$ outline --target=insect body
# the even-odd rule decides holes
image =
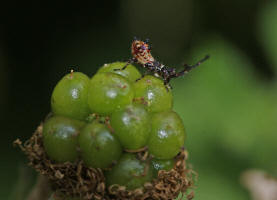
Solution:
[[[171,78],[175,78],[183,75],[187,73],[192,69],[198,66],[210,57],[208,55],[206,56],[195,64],[193,65],[189,65],[185,64],[184,69],[178,72],[177,72],[175,68],[170,68],[166,66],[154,59],[154,58],[151,54],[151,48],[148,40],[145,41],[139,40],[135,38],[132,43],[131,47],[132,55],[133,57],[127,61],[126,65],[123,68],[114,70],[124,70],[129,64],[133,63],[137,63],[143,66],[147,71],[152,73],[157,77],[158,77],[162,78],[167,89],[171,87],[169,83],[169,82]],[[137,81],[144,77],[145,73],[142,77],[136,80]]]

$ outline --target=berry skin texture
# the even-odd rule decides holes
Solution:
[[[141,161],[137,159],[135,154],[128,153],[124,153],[126,154],[123,154],[119,161],[111,170],[106,172],[105,176],[106,178],[106,182],[108,186],[115,184],[126,186],[127,189],[132,190],[143,186],[145,182],[148,182],[152,180],[153,176],[153,172],[152,168],[148,165],[148,163]]]
[[[144,106],[140,105],[130,105],[125,107],[125,108],[115,112],[111,115],[111,125],[116,133],[113,133],[117,136],[120,142],[125,149],[131,150],[135,150],[143,147],[146,145],[150,130],[151,126],[149,113],[145,110]]]
[[[101,115],[108,115],[117,110],[131,103],[134,96],[133,85],[125,78],[120,75],[114,73],[108,72],[98,73],[92,77],[89,88],[88,99],[88,103],[91,111],[97,113]]]
[[[181,147],[183,147],[185,139],[185,131],[184,126],[180,117],[173,111],[162,111],[164,112],[155,113],[152,117],[152,122],[151,131],[148,142],[149,153],[153,155],[156,159],[170,159],[177,155]]]
[[[143,104],[147,104],[147,108],[149,112],[158,112],[162,111],[169,110],[172,108],[173,103],[173,99],[171,91],[167,91],[167,90],[164,85],[163,81],[153,76],[148,75],[138,81],[134,84],[135,94],[135,102],[141,103]]]
[[[117,139],[104,124],[95,121],[86,125],[81,132],[79,138],[79,142],[81,153],[82,158],[87,166],[97,168],[105,168],[109,167],[112,163],[117,161],[120,157],[122,152],[122,147]]]
[[[59,115],[71,118],[80,120],[84,120],[88,116],[90,112],[87,102],[88,89],[89,83],[89,78],[84,74],[80,72],[72,72],[72,73],[65,75],[58,83],[55,87],[51,99],[51,104],[52,110],[55,115]]]
[[[154,168],[154,176],[157,177],[159,169],[160,170],[164,170],[168,171],[174,167],[175,161],[174,159],[161,160],[157,159],[152,159],[151,163],[153,168]]]
[[[110,72],[118,74],[128,79],[129,81],[134,82],[142,76],[135,66],[129,64],[126,68],[125,70],[116,70],[115,72],[115,69],[119,69],[123,68],[126,64],[126,62],[113,62],[115,63],[107,64],[106,64],[99,69],[98,72]]]
[[[59,116],[54,116],[44,123],[43,130],[43,142],[44,148],[47,154],[51,160],[58,162],[64,162],[68,161],[72,162],[75,161],[78,156],[78,150],[77,152],[78,144],[78,137],[80,130],[84,125],[84,123],[80,121]]]

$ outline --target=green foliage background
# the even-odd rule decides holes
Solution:
[[[253,70],[253,65],[244,53],[223,38],[217,35],[207,36],[206,34],[204,39],[198,42],[193,50],[190,58],[196,59],[207,52],[211,54],[212,58],[184,79],[179,79],[175,81],[175,108],[181,115],[187,127],[188,135],[187,142],[187,146],[191,154],[191,160],[195,169],[199,174],[199,181],[195,199],[222,199],[226,200],[239,199],[247,199],[248,196],[239,183],[241,173],[245,170],[251,168],[256,168],[264,170],[275,176],[277,175],[276,145],[277,137],[277,84],[276,79],[269,83],[265,83],[260,79],[259,74],[255,74]],[[264,7],[260,12],[257,25],[258,29],[256,30],[259,37],[276,73],[277,70],[277,62],[276,58],[277,52],[277,1]]]

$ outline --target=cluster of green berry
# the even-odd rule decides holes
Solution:
[[[107,185],[117,184],[124,185],[129,189],[134,189],[142,186],[145,182],[150,181],[157,176],[157,170],[168,170],[174,167],[174,157],[179,153],[181,148],[184,144],[185,136],[185,130],[181,119],[172,109],[173,100],[171,91],[167,91],[162,81],[154,76],[146,76],[137,81],[141,76],[140,72],[131,64],[124,70],[115,70],[123,67],[126,63],[118,62],[110,64],[105,64],[90,80],[85,74],[78,72],[72,72],[63,77],[56,86],[53,92],[51,100],[51,104],[53,116],[45,122],[43,129],[43,144],[46,152],[49,158],[57,162],[73,162],[80,157],[88,167],[99,168],[103,169],[106,179]],[[135,152],[147,148],[152,159],[145,161],[138,159]]]

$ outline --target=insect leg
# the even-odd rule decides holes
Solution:
[[[142,76],[134,81],[136,82],[142,79],[142,77],[143,79],[146,74],[147,76],[147,72],[143,74],[142,75]]]
[[[114,69],[114,71],[125,70],[128,65],[133,63],[137,62],[137,59],[136,58],[132,58],[130,59],[126,62],[126,63],[124,67],[116,69]]]
[[[194,65],[190,65],[184,64],[184,68],[185,66],[184,70],[181,71],[175,74],[171,75],[171,78],[175,78],[183,75],[188,73],[189,71],[198,66],[208,59],[208,58],[211,56],[207,55],[206,56],[195,64]]]
[[[165,78],[167,79],[163,79],[165,88],[166,88],[167,92],[169,92],[169,89],[172,89],[172,87],[169,82],[170,80],[170,78]]]
[[[151,63],[147,63],[142,66],[146,69],[146,70],[142,76],[136,80],[136,82],[140,80],[145,76],[154,71],[153,64]]]

